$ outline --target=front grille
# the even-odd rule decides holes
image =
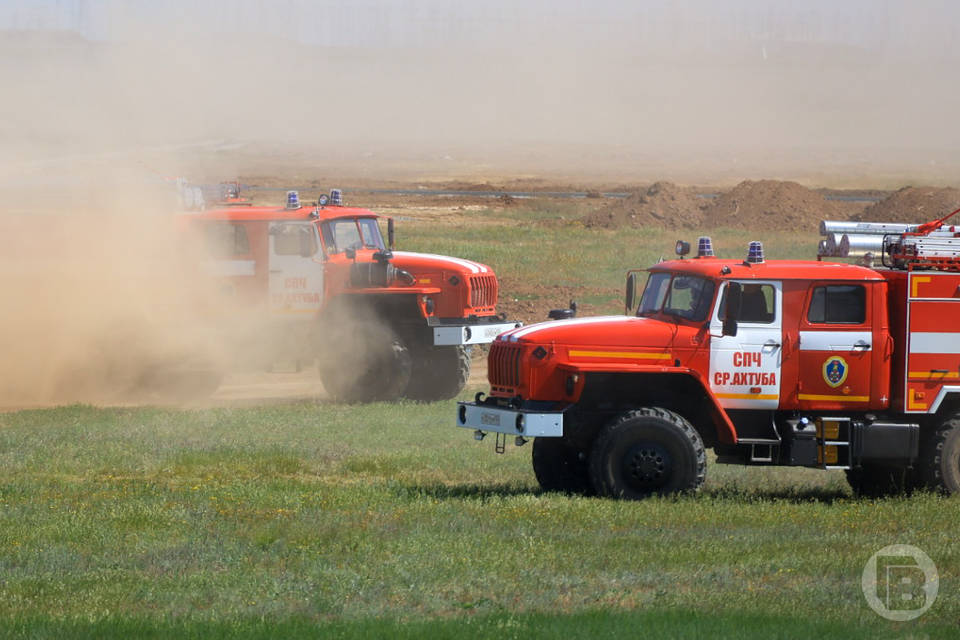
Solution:
[[[519,344],[496,341],[491,344],[488,360],[488,378],[492,387],[518,387],[520,383],[520,359],[522,348]]]
[[[498,289],[497,279],[495,275],[490,274],[488,275],[474,275],[469,278],[470,294],[470,306],[474,308],[495,307],[497,299]]]

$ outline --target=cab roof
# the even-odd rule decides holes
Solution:
[[[317,219],[322,220],[341,218],[370,217],[379,218],[379,214],[364,208],[336,206],[317,207],[313,206],[302,206],[297,209],[288,209],[284,207],[227,207],[211,209],[200,212],[183,214],[184,217],[200,220],[221,221],[292,221]],[[317,217],[312,217],[316,211]]]
[[[732,279],[808,280],[815,279],[850,280],[864,281],[871,280],[884,280],[883,276],[872,269],[853,264],[817,261],[791,260],[768,260],[764,262],[748,264],[741,260],[722,259],[711,257],[701,257],[666,261],[650,267],[648,272],[681,272],[713,278]],[[725,272],[725,266],[730,272]]]

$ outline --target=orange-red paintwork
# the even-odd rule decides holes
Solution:
[[[430,296],[434,305],[433,317],[446,320],[495,316],[499,284],[491,267],[472,261],[445,256],[397,251],[389,263],[415,277],[412,283],[397,281],[386,287],[358,287],[351,284],[350,270],[353,263],[373,263],[376,249],[358,249],[351,259],[343,252],[329,252],[322,235],[318,233],[322,250],[314,259],[318,269],[324,269],[324,301],[342,295],[406,294],[418,296],[417,303],[424,318],[428,316],[425,297]],[[310,222],[318,227],[324,222],[337,219],[381,219],[380,215],[364,208],[335,206],[320,207],[304,206],[297,209],[258,206],[254,207],[225,207],[194,213],[181,214],[178,218],[179,225],[185,232],[207,223],[226,223],[242,226],[249,243],[248,252],[231,256],[231,260],[253,262],[253,274],[219,276],[230,283],[230,289],[237,299],[246,301],[251,306],[265,306],[267,298],[269,224],[275,222]]]
[[[651,267],[648,271],[689,274],[713,279],[718,284],[711,307],[716,306],[722,281],[775,281],[783,298],[778,350],[779,396],[773,396],[778,410],[816,413],[886,411],[931,412],[945,385],[960,388],[960,273],[926,271],[916,272],[878,270],[850,264],[814,261],[772,260],[757,265],[709,257],[667,261]],[[719,439],[723,442],[737,442],[735,428],[711,390],[709,378],[712,342],[721,336],[711,334],[710,323],[656,313],[648,317],[617,316],[555,321],[503,333],[492,346],[488,370],[492,396],[568,404],[577,402],[591,373],[666,373],[695,378],[714,404]],[[863,322],[834,323],[812,322],[807,313],[816,287],[853,284],[864,288],[865,317]],[[923,344],[922,353],[910,347]]]

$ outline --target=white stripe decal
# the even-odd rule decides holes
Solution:
[[[960,332],[953,333],[949,332],[910,332],[910,353],[921,354],[960,354]]]
[[[804,351],[852,351],[856,347],[864,351],[869,349],[864,345],[872,345],[872,332],[868,331],[801,331],[799,350]]]
[[[560,325],[565,326],[579,326],[595,324],[600,324],[619,321],[622,322],[628,318],[624,316],[601,316],[579,319],[561,320],[549,321],[527,326],[508,333],[500,337],[503,339],[508,339],[513,342],[517,341],[520,337],[526,337],[535,333],[540,330],[549,329]]]
[[[393,254],[401,257],[405,256],[418,257],[424,257],[441,261],[450,262],[461,266],[468,269],[473,273],[485,273],[490,270],[483,264],[464,259],[447,256],[415,252],[395,252]]]

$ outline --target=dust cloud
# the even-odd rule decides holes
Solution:
[[[60,187],[54,190],[62,200],[48,203],[12,200],[21,207],[0,217],[0,288],[3,292],[3,313],[0,322],[0,406],[26,406],[56,402],[109,402],[186,400],[214,389],[228,359],[220,341],[209,339],[214,319],[204,306],[214,291],[204,279],[186,269],[194,263],[171,214],[174,199],[160,184],[131,191],[128,185],[105,182],[107,176],[98,172],[87,177],[99,187],[90,189]]]
[[[818,15],[831,3],[819,2],[808,12],[787,12],[788,3],[732,2],[730,15],[706,1],[651,2],[624,9],[622,2],[556,3],[560,9],[523,11],[516,3],[491,3],[491,16],[471,4],[472,22],[463,22],[456,7],[430,17],[435,30],[409,39],[380,22],[366,38],[332,44],[308,37],[313,12],[290,35],[230,16],[237,30],[189,28],[191,8],[184,2],[169,20],[148,21],[120,3],[107,3],[109,31],[89,38],[74,31],[0,31],[0,242],[3,312],[0,321],[0,395],[5,403],[84,400],[155,386],[142,363],[216,371],[234,346],[210,338],[201,303],[210,292],[174,265],[183,245],[172,223],[174,209],[163,177],[181,175],[198,182],[230,179],[243,172],[297,179],[327,176],[339,182],[524,175],[630,182],[733,183],[745,178],[778,177],[835,185],[882,186],[906,178],[944,184],[956,178],[960,89],[951,80],[959,55],[953,45],[957,11],[947,3],[854,3],[851,13]]]

